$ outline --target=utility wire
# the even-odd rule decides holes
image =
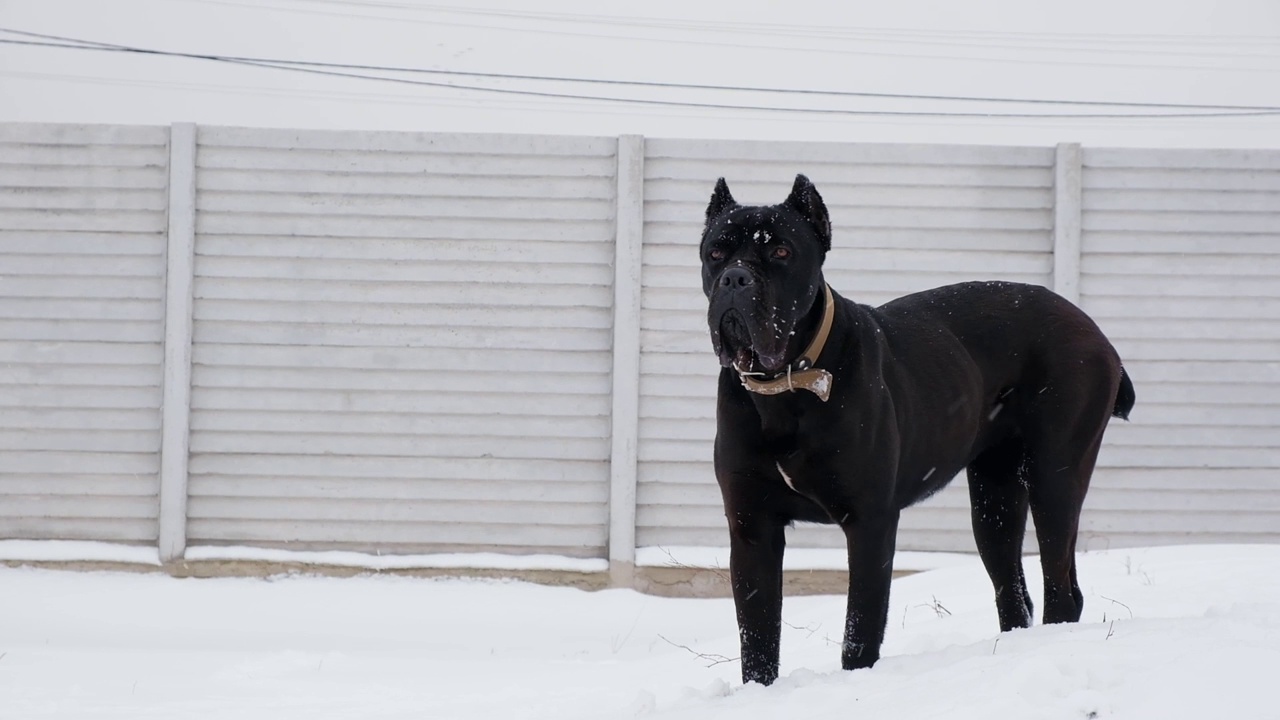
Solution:
[[[743,34],[811,38],[930,43],[957,41],[963,44],[973,41],[989,42],[994,39],[1025,43],[1061,42],[1067,44],[1053,49],[1072,49],[1071,44],[1093,46],[1105,43],[1112,52],[1132,52],[1115,49],[1115,43],[1120,40],[1145,44],[1176,44],[1183,48],[1192,44],[1225,45],[1259,44],[1274,50],[1280,42],[1280,35],[1217,35],[1095,33],[1097,34],[972,30],[932,30],[917,28],[830,26],[771,23],[767,24],[721,19],[714,22],[641,16],[596,15],[580,13],[486,8],[472,8],[379,0],[307,0],[307,4],[341,6],[411,12],[462,15],[548,22],[594,25],[615,25],[629,28],[640,27],[668,30],[731,32]],[[284,12],[301,10],[301,8],[273,7]],[[1183,50],[1172,53],[1199,55]],[[1222,53],[1223,55],[1239,57],[1240,53]],[[1262,57],[1276,57],[1269,52]]]
[[[839,40],[843,38],[825,38],[799,37],[803,44],[786,44],[721,40],[701,32],[699,37],[648,37],[631,33],[613,33],[552,27],[531,31],[526,28],[477,21],[471,22],[404,17],[263,4],[260,0],[187,0],[197,3],[247,8],[251,10],[429,25],[434,28],[443,25],[544,36],[561,36],[649,43],[692,45],[702,48],[715,47],[745,48],[757,51],[812,52],[850,56],[896,57],[917,60],[975,62],[1008,64],[1012,63],[1052,66],[1100,67],[1114,70],[1119,68],[1164,69],[1274,73],[1280,69],[1272,66],[1256,67],[1193,64],[1171,65],[1167,63],[1124,63],[1069,59],[1045,59],[996,57],[973,55],[946,55],[933,53],[903,52],[868,49],[865,44],[846,42],[839,47],[832,47],[830,42],[814,44],[813,39]],[[1051,50],[1059,53],[1076,49],[1071,47],[1045,48],[1040,45],[1006,45],[1002,48],[985,41],[981,44],[940,42],[936,39],[915,41],[888,40],[883,42],[896,44],[955,45],[966,48],[989,49]],[[1113,41],[1093,51],[1114,54],[1161,54],[1179,56],[1203,55],[1183,52],[1161,53],[1153,51],[1149,53],[1115,50]],[[1217,55],[1239,58],[1252,56],[1239,53],[1221,53]],[[1273,54],[1255,55],[1270,60],[1278,59]],[[508,20],[519,22],[521,18],[498,18],[499,21]],[[760,35],[764,33],[757,31],[750,34]],[[435,12],[449,12],[440,8]]]
[[[0,32],[43,39],[37,41],[0,38],[0,44],[43,47],[70,50],[112,52],[183,58],[252,66],[309,74],[458,90],[549,98],[710,109],[873,116],[1011,118],[1184,118],[1262,116],[1280,114],[1280,107],[1120,103],[1089,101],[1022,100],[1005,98],[989,98],[778,89],[631,81],[594,80],[578,78],[464,72],[274,59],[158,50],[0,27]],[[790,92],[815,95],[980,102],[1059,104],[1209,110],[1214,112],[1168,113],[1035,113],[867,110],[754,105],[592,95],[574,93],[492,87],[344,72],[337,69],[351,69],[455,75],[489,78],[626,85],[683,89],[766,92]]]
[[[1203,110],[1280,111],[1280,106],[1265,106],[1214,104],[1164,103],[1148,102],[1044,99],[846,91],[683,83],[501,73],[431,69],[399,66],[388,66],[218,55],[222,60],[308,67],[470,77],[494,79],[661,88],[807,95],[816,96],[922,100],[954,102],[1009,103],[1027,104]],[[121,52],[144,52],[139,49],[53,35],[0,28],[2,32],[57,41],[61,43],[75,43]],[[68,47],[59,43],[43,46]],[[145,51],[160,54],[171,54],[164,51]],[[186,57],[192,55],[181,53],[171,53]],[[200,55],[201,60],[212,57]],[[10,44],[27,44],[14,41]]]

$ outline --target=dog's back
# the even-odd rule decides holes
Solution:
[[[888,337],[893,353],[926,353],[941,346],[940,336],[951,336],[983,369],[988,391],[998,390],[1015,382],[1031,382],[1080,375],[1075,366],[1106,367],[1102,375],[1118,378],[1122,373],[1119,355],[1095,322],[1075,305],[1043,286],[1001,281],[977,281],[944,286],[898,298],[873,310]],[[1131,384],[1114,407],[1126,414],[1133,404]],[[947,363],[946,357],[933,357],[937,363]]]
[[[886,317],[901,321],[906,318],[930,318],[954,332],[963,333],[965,344],[973,350],[1008,356],[1023,352],[1039,355],[1041,364],[1048,366],[1101,361],[1115,366],[1120,377],[1112,412],[1113,417],[1127,419],[1136,401],[1135,389],[1115,349],[1092,318],[1071,302],[1042,286],[1002,281],[977,281],[945,286],[901,297],[877,308]]]
[[[1098,432],[1108,414],[1126,418],[1134,402],[1134,392],[1117,352],[1093,320],[1069,301],[1041,286],[1007,282],[969,282],[936,288],[899,298],[877,308],[859,306],[866,311],[887,359],[883,371],[899,413],[900,469],[906,478],[935,470],[926,483],[905,485],[897,493],[902,503],[914,503],[935,492],[982,453],[1017,436],[1035,445],[1041,436],[1059,436],[1075,426],[1090,434]],[[1107,406],[1078,406],[1079,398],[1108,399]],[[916,468],[916,457],[929,457],[929,467]],[[1089,438],[1080,438],[1072,444],[1089,446]]]

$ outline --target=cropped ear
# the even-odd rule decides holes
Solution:
[[[722,176],[717,182],[706,211],[704,230],[709,227],[712,221],[726,211],[738,205],[730,192],[725,180]]]
[[[812,224],[822,244],[824,252],[829,251],[831,246],[832,231],[827,208],[816,188],[804,174],[797,174],[790,194],[784,203],[798,212]]]

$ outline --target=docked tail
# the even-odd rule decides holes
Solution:
[[[1127,420],[1136,400],[1135,390],[1130,378],[1122,366],[1121,371],[1121,379],[1112,414],[1114,416]]]

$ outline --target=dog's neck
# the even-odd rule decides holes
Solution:
[[[764,395],[772,395],[803,389],[815,393],[824,403],[829,397],[832,379],[831,372],[815,367],[828,338],[834,322],[834,298],[829,286],[824,282],[820,299],[806,315],[802,322],[809,330],[795,333],[796,343],[803,342],[800,338],[810,338],[802,351],[789,353],[795,358],[787,364],[784,370],[770,378],[759,372],[750,372],[734,366],[744,388],[753,393]]]

